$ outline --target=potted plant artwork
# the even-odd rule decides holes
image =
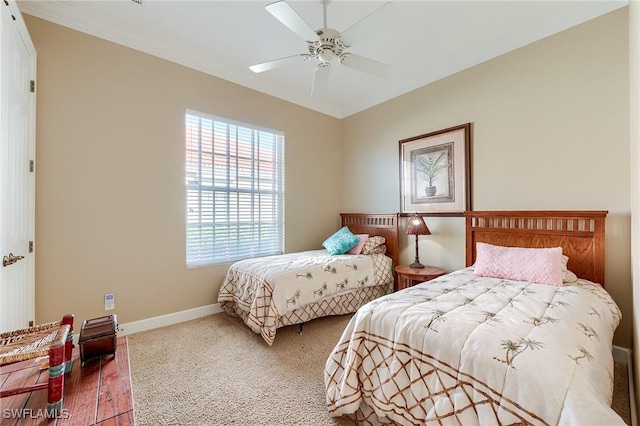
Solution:
[[[427,183],[425,190],[425,194],[427,197],[431,197],[435,196],[437,192],[437,188],[434,183],[440,172],[448,166],[446,150],[441,150],[421,155],[420,155],[415,158],[415,165],[416,169],[422,176]]]
[[[433,215],[454,216],[463,215],[464,211],[469,210],[471,206],[470,179],[470,160],[471,122],[453,127],[404,139],[399,141],[400,155],[400,183],[401,213],[417,213]]]

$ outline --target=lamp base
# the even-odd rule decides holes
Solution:
[[[411,268],[418,269],[425,268],[425,265],[422,264],[418,262],[415,262],[408,266]]]

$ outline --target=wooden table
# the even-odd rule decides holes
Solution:
[[[395,267],[395,269],[397,276],[397,286],[396,291],[412,286],[418,283],[428,281],[440,276],[444,275],[448,272],[441,268],[430,266],[426,266],[423,268],[412,268],[407,265],[400,265]]]
[[[88,361],[81,367],[78,347],[73,349],[73,365],[70,373],[65,377],[62,413],[54,420],[47,419],[45,411],[47,406],[47,391],[40,391],[7,397],[0,400],[1,411],[0,424],[20,426],[26,425],[85,426],[94,425],[105,426],[110,425],[133,426],[135,422],[127,340],[126,336],[117,337],[117,349],[114,357],[110,355]],[[48,375],[48,370],[39,370],[43,357],[3,366],[0,370],[0,383],[14,385],[18,383],[30,384],[39,382],[41,375]]]

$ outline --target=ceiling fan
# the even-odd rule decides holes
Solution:
[[[341,33],[327,26],[327,5],[330,0],[322,0],[323,6],[324,27],[314,31],[304,20],[285,0],[266,5],[265,9],[292,31],[307,42],[308,48],[308,53],[298,54],[254,65],[249,67],[254,73],[259,73],[300,61],[309,61],[316,58],[319,62],[315,69],[311,95],[316,95],[326,90],[332,60],[336,59],[340,64],[365,73],[379,77],[385,77],[390,74],[392,67],[387,64],[346,51],[355,43],[360,43],[370,34],[375,33],[380,28],[395,22],[397,11],[394,5],[390,2],[386,3]]]

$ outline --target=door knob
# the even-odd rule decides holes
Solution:
[[[2,261],[3,267],[6,267],[20,260],[25,259],[23,258],[25,257],[20,255],[16,256],[12,253],[9,253],[8,257],[7,255],[3,256],[3,260]]]

